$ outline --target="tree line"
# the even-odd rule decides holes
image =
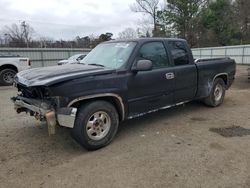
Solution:
[[[107,41],[112,39],[113,34],[109,32],[98,35],[100,36],[95,36],[93,35],[81,37],[79,36],[75,37],[75,39],[71,40],[54,40],[53,38],[47,37],[34,38],[33,36],[35,32],[35,30],[29,24],[24,21],[19,24],[13,24],[10,26],[5,26],[2,30],[2,37],[0,37],[0,47],[4,47],[33,48],[92,48],[102,42]]]
[[[152,35],[156,37],[177,37],[186,39],[192,47],[222,46],[230,45],[249,44],[250,42],[250,0],[166,0],[160,5],[160,0],[136,0],[131,9],[136,12],[141,12],[150,17],[153,24],[153,28]]]
[[[142,14],[142,18],[135,28],[126,28],[118,34],[118,38],[123,39],[128,39],[142,37],[163,37],[182,38],[187,40],[191,47],[198,47],[221,46],[231,45],[250,44],[250,0],[164,0],[163,2],[159,0],[136,0],[130,7],[131,11]],[[21,47],[56,48],[92,48],[101,42],[111,40],[113,39],[113,34],[110,32],[104,33],[97,36],[92,35],[88,36],[78,36],[73,40],[56,40],[46,37],[42,37],[38,39],[33,39],[34,30],[29,24],[24,21],[19,24],[14,24],[10,26],[5,26],[2,30],[2,37],[0,37],[0,46],[5,47]]]

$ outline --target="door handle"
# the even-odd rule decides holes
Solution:
[[[170,80],[175,78],[175,77],[174,73],[170,72],[172,73],[167,73],[165,74],[166,78],[166,79]]]

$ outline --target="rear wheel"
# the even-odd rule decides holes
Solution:
[[[225,83],[223,79],[219,78],[218,78],[216,79],[215,79],[210,95],[204,100],[205,104],[212,107],[216,107],[222,104],[223,103],[226,89]]]
[[[96,102],[91,102],[81,106],[78,110],[77,116],[75,122],[74,127],[72,130],[72,135],[75,140],[88,150],[95,150],[103,147],[109,144],[113,139],[117,132],[119,123],[119,119],[117,111],[113,105],[105,101],[94,101]]]
[[[14,77],[17,73],[15,70],[11,69],[5,69],[1,71],[0,74],[0,82],[1,84],[6,86],[11,85],[12,85],[14,81]]]

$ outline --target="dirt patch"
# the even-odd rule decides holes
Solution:
[[[209,145],[211,149],[214,149],[220,151],[224,151],[225,149],[221,144],[217,143],[212,143]]]
[[[228,137],[240,137],[250,135],[250,129],[246,129],[242,127],[238,126],[231,126],[233,127],[217,128],[212,128],[208,129],[212,132],[214,132],[220,134],[221,136]]]
[[[233,86],[227,91],[224,104],[217,108],[209,108],[199,102],[186,103],[185,107],[180,106],[150,114],[143,117],[123,122],[114,141],[107,147],[94,152],[88,152],[83,149],[71,138],[69,128],[58,128],[56,135],[48,136],[47,129],[44,124],[25,114],[15,114],[10,97],[15,96],[17,91],[12,87],[0,87],[0,187],[22,188],[33,187],[83,187],[104,188],[145,187],[162,188],[169,187],[173,188],[188,187],[222,187],[250,187],[250,162],[249,137],[237,137],[237,139],[226,139],[207,130],[215,125],[223,130],[225,126],[235,125],[243,127],[240,132],[244,135],[249,134],[250,127],[249,120],[250,116],[248,112],[250,104],[250,83],[247,79],[246,66],[238,66],[237,75]]]
[[[193,117],[189,119],[192,121],[199,121],[200,122],[209,120],[207,118],[199,117]]]

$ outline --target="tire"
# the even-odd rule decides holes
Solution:
[[[204,100],[204,102],[205,104],[211,107],[215,107],[219,106],[223,103],[225,95],[226,90],[226,86],[224,80],[220,78],[219,78],[215,79],[210,95]]]
[[[78,110],[74,126],[71,133],[73,138],[81,145],[88,150],[96,150],[101,148],[107,145],[112,141],[116,134],[118,129],[119,123],[119,119],[117,111],[113,105],[105,101],[94,101],[81,106]]]
[[[14,80],[14,76],[18,73],[14,70],[12,69],[5,69],[1,71],[0,74],[0,84],[6,86],[12,85]]]

